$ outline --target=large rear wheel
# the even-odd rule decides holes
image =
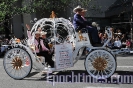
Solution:
[[[89,54],[85,60],[85,68],[89,74],[93,77],[97,79],[104,79],[108,78],[113,75],[116,70],[117,65],[115,57],[109,52],[105,50],[95,50],[89,53]]]
[[[14,79],[19,79],[17,80],[25,78],[31,71],[32,67],[32,61],[30,56],[27,51],[24,50],[20,48],[14,48],[10,50],[5,54],[5,56],[3,60],[3,65],[5,70],[8,75]]]

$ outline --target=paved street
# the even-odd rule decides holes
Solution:
[[[46,75],[45,75],[41,73],[36,72],[33,70],[32,69],[31,75],[22,80],[15,80],[9,77],[6,73],[3,68],[3,60],[1,57],[0,62],[0,71],[1,69],[0,76],[0,88],[133,88],[133,56],[128,56],[122,55],[124,56],[119,56],[117,59],[118,65],[117,70],[115,74],[116,77],[120,76],[121,78],[119,80],[115,80],[111,78],[108,79],[102,83],[100,83],[104,81],[97,81],[93,79],[92,79],[85,81],[84,81],[80,79],[80,81],[76,79],[76,75],[77,77],[79,74],[83,76],[88,76],[84,68],[84,60],[79,60],[74,67],[71,68],[66,71],[61,72],[57,73],[52,73],[55,75],[50,75],[49,78],[46,78]],[[75,79],[70,77],[69,78],[68,80],[64,80],[62,77],[66,75],[74,75],[75,77]]]

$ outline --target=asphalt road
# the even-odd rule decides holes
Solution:
[[[66,71],[58,72],[56,72],[52,74],[47,74],[49,75],[48,77],[50,78],[46,78],[46,75],[45,75],[41,73],[35,72],[33,69],[29,76],[22,80],[15,80],[9,77],[4,70],[3,65],[3,58],[0,59],[0,88],[133,88],[133,54],[132,56],[128,56],[124,55],[122,56],[118,56],[117,59],[117,64],[118,66],[116,71],[114,75],[110,78],[106,80],[100,80],[98,81],[90,77],[86,72],[84,66],[84,60],[80,60],[76,63],[74,67],[70,68]],[[80,78],[76,78],[80,75],[83,76]],[[87,80],[82,77],[89,77]],[[70,77],[65,77],[68,75]],[[65,79],[68,78],[67,80]],[[117,79],[118,78],[120,79]]]

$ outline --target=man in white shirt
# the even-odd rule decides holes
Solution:
[[[121,48],[122,44],[120,40],[118,39],[120,38],[116,38],[115,42],[114,43],[114,47],[117,48]]]

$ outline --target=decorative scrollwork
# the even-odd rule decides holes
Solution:
[[[51,42],[55,42],[55,41],[59,43],[64,43],[68,35],[71,35],[75,33],[73,33],[74,27],[73,28],[72,24],[69,20],[62,18],[58,18],[52,19],[48,18],[45,18],[38,20],[34,25],[32,28],[31,32],[33,33],[38,30],[36,29],[39,27],[41,27],[42,31],[47,32],[47,35],[46,35],[49,41],[50,40]],[[52,12],[51,17],[55,17],[54,12],[53,14]],[[72,39],[71,37],[70,39]]]

